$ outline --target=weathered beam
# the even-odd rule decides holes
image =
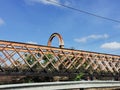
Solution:
[[[66,70],[70,70],[71,69],[74,71],[78,70],[82,67],[87,70],[90,68],[94,71],[95,70],[99,72],[99,71],[112,72],[112,73],[117,72],[119,73],[120,69],[120,56],[118,55],[107,54],[101,53],[93,52],[78,50],[69,49],[65,48],[61,48],[46,46],[41,45],[31,44],[16,42],[6,41],[0,40],[0,55],[1,53],[0,59],[0,63],[1,69],[7,67],[12,69],[14,66],[14,68],[18,68],[18,71],[22,71],[20,67],[29,69],[33,69],[36,64],[39,63],[39,66],[46,70],[47,71],[51,71],[49,72],[56,71],[56,69],[59,73],[59,68],[62,64]],[[34,62],[31,64],[25,59],[25,55],[27,54],[32,55],[30,56],[34,58]],[[47,63],[44,63],[44,56],[47,60]],[[38,58],[36,55],[38,52],[40,55]],[[51,54],[52,56],[52,58],[49,57],[48,54]],[[15,63],[18,62],[19,62],[19,64]],[[6,70],[4,69],[4,71],[8,71]]]

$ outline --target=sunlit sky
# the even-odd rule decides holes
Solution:
[[[47,43],[48,39],[52,33],[56,32],[61,34],[64,40],[65,46],[65,48],[72,48],[74,47],[75,49],[91,51],[104,53],[108,53],[120,55],[120,23],[115,22],[99,18],[86,14],[74,11],[52,3],[50,3],[45,0],[0,0],[0,40],[15,41],[17,42],[34,43],[42,45],[47,45]],[[74,7],[75,8],[82,10],[102,16],[114,19],[120,21],[120,0],[50,0],[61,4],[62,4]],[[55,38],[52,43],[52,45],[57,47],[59,43],[58,42],[57,38]]]

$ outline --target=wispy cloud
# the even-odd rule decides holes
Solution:
[[[120,29],[120,24],[116,25],[113,27],[116,29]]]
[[[0,25],[1,27],[4,23],[5,25],[5,22],[1,17],[0,20]]]
[[[25,43],[34,44],[39,44],[37,42],[29,41]]]
[[[26,3],[30,5],[36,4],[39,3],[37,4],[41,3],[47,5],[49,5],[60,6],[58,4],[61,4],[61,3],[67,5],[71,4],[69,3],[71,2],[65,1],[61,2],[61,0],[25,0]],[[59,3],[57,4],[55,3]]]
[[[105,39],[109,37],[110,36],[106,34],[100,35],[96,35],[92,34],[94,35],[85,36],[87,37],[77,38],[73,40],[80,43],[82,42],[83,43],[88,42],[86,41],[93,39],[91,40],[96,39]]]
[[[53,2],[60,3],[60,1],[58,0],[26,0],[24,1],[31,5],[38,3],[40,3],[48,5],[52,5],[59,6],[54,3],[51,3]],[[51,1],[51,2],[50,2],[50,1]]]
[[[120,42],[108,42],[110,43],[105,43],[101,45],[101,48],[106,49],[115,50],[120,49]]]
[[[67,6],[71,4],[70,2],[66,1],[65,0],[64,5],[68,5]]]

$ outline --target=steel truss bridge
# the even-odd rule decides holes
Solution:
[[[45,46],[33,44],[24,43],[9,41],[0,40],[0,75],[30,75],[28,74],[34,75],[34,73],[41,75],[54,75],[67,74],[71,75],[73,73],[78,73],[82,71],[92,72],[96,72],[98,73],[102,72],[107,73],[120,73],[120,56],[118,55],[107,54],[101,53],[93,52],[78,50],[64,48],[64,43],[62,38],[60,34],[56,33],[53,33],[50,37],[48,41],[48,46]],[[58,37],[59,43],[59,47],[51,47],[51,44],[52,40],[54,37]]]

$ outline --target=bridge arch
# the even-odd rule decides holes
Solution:
[[[58,33],[53,33],[50,37],[47,44],[49,46],[51,46],[51,43],[54,37],[57,37],[59,41],[59,48],[64,48],[64,42],[61,35]]]

